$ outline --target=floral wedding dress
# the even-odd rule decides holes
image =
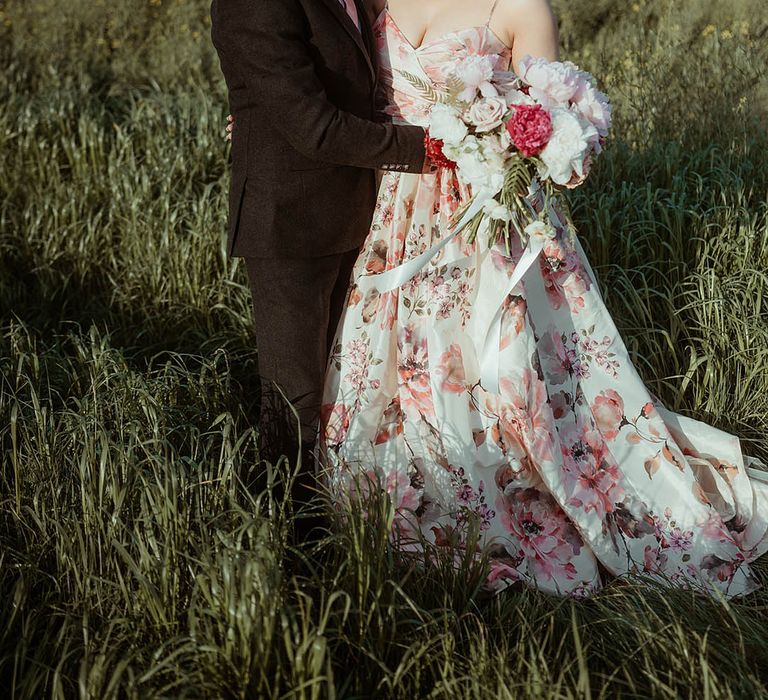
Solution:
[[[498,365],[499,386],[490,391],[481,381],[477,329],[497,305],[523,251],[496,249],[455,239],[422,272],[394,292],[379,293],[363,284],[367,277],[393,268],[427,250],[449,232],[449,219],[469,195],[448,169],[432,174],[385,173],[370,233],[358,259],[327,377],[320,436],[329,481],[339,498],[353,492],[355,479],[365,474],[379,478],[397,506],[396,535],[418,549],[419,536],[438,546],[465,531],[469,519],[476,518],[492,559],[487,586],[497,591],[518,580],[552,593],[582,596],[598,590],[610,577],[637,572],[674,584],[717,589],[727,596],[747,593],[757,586],[748,564],[768,549],[768,483],[733,435],[666,409],[644,385],[609,314],[580,243],[559,231],[511,294],[502,298],[501,333],[492,358]],[[384,110],[395,122],[426,125],[430,105],[412,78],[443,86],[456,63],[474,54],[493,56],[499,70],[510,70],[511,52],[487,25],[450,33],[414,48],[385,8],[374,26],[381,58]]]

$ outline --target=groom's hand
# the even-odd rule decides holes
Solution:
[[[428,155],[425,155],[424,161],[421,172],[423,174],[435,174],[438,170],[437,165],[432,161]],[[229,114],[227,118],[226,134],[225,138],[231,142],[235,123],[235,119],[233,115]]]

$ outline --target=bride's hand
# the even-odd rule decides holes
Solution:
[[[235,120],[233,115],[229,114],[227,118],[228,123],[226,128],[226,132],[225,139],[231,141],[232,139],[232,134],[234,127]]]

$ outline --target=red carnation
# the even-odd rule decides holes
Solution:
[[[542,151],[549,141],[553,132],[552,122],[549,114],[540,104],[528,105],[514,105],[514,113],[506,126],[515,146],[525,158],[536,155]]]
[[[435,166],[452,170],[457,169],[457,163],[449,159],[443,152],[444,142],[438,139],[434,139],[429,136],[429,132],[427,130],[424,142],[427,156]]]

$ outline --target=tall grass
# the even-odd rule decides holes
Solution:
[[[0,690],[8,697],[403,698],[768,698],[768,591],[732,603],[638,585],[615,585],[585,603],[515,589],[489,601],[477,593],[473,568],[458,573],[439,559],[415,568],[386,543],[392,506],[379,497],[312,550],[296,550],[287,535],[294,517],[289,504],[263,483],[295,468],[292,456],[276,466],[260,462],[254,429],[259,400],[251,316],[242,266],[225,256],[222,237],[226,207],[225,93],[207,35],[207,3],[200,0],[125,0],[121,3],[39,0],[0,0],[0,518]],[[617,133],[590,183],[572,197],[577,224],[609,306],[642,376],[667,405],[741,435],[748,451],[768,459],[768,49],[768,15],[761,2],[569,0],[558,3],[565,54],[599,76],[616,103]]]

